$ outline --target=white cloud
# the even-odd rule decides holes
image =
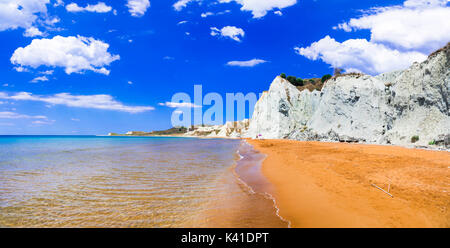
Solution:
[[[45,71],[39,72],[40,74],[47,75],[51,75],[55,72],[52,70],[49,70]]]
[[[206,13],[202,13],[201,16],[202,18],[206,18],[206,17],[214,15],[214,13],[210,12],[204,12]]]
[[[46,5],[51,1],[47,0],[0,0],[0,31],[11,29],[23,28],[25,29],[30,28],[35,21],[39,18],[39,15],[47,15],[47,9]]]
[[[130,85],[132,85],[134,83],[131,81],[126,82]]]
[[[31,27],[26,29],[23,35],[26,37],[27,37],[44,36],[44,32],[43,34],[38,28],[34,27]]]
[[[126,5],[129,9],[130,14],[135,17],[141,17],[145,14],[147,10],[150,6],[150,1],[148,0],[128,0]]]
[[[112,55],[108,52],[109,44],[93,38],[88,38],[80,36],[75,37],[71,36],[68,37],[56,36],[51,39],[34,39],[31,44],[25,47],[21,47],[17,48],[10,59],[12,64],[21,66],[28,66],[34,68],[41,66],[60,67],[64,67],[67,74],[76,73],[81,73],[86,70],[89,70],[107,75],[111,72],[104,67],[121,58],[119,55]]]
[[[55,23],[60,20],[56,17],[52,17],[47,11],[47,6],[50,2],[50,0],[0,0],[0,31],[9,30],[14,30],[20,28],[25,29],[24,36],[28,37],[45,36],[46,34],[40,31],[37,27],[38,25],[45,26],[49,31]]]
[[[371,31],[371,42],[383,43],[399,49],[420,51],[424,53],[429,53],[445,45],[450,39],[450,7],[447,6],[447,0],[408,0],[401,5],[395,6],[374,8],[368,11],[360,17],[351,19],[347,22],[341,23],[336,27],[348,32],[367,29]]]
[[[18,72],[26,72],[30,71],[26,68],[20,66],[18,67],[17,67],[12,68]]]
[[[60,6],[64,6],[64,4],[63,0],[56,0],[53,6],[56,7]]]
[[[243,38],[245,35],[245,33],[243,29],[232,26],[226,26],[219,30],[219,29],[215,27],[211,27],[211,35],[214,36],[218,36],[227,37],[239,42],[242,40],[239,38]]]
[[[341,43],[336,41],[328,36],[304,48],[295,47],[297,53],[313,60],[320,59],[334,67],[344,68],[348,71],[359,71],[370,74],[374,74],[407,68],[414,62],[423,61],[429,53],[445,45],[450,39],[450,7],[447,6],[450,1],[446,0],[407,0],[401,5],[374,8],[364,11],[361,16],[337,25],[332,29],[341,29],[347,32],[359,30],[369,30],[371,34],[370,40],[362,39],[350,39]]]
[[[268,11],[275,9],[281,10],[281,9],[295,5],[297,2],[297,0],[219,0],[219,2],[224,3],[228,3],[233,1],[241,5],[242,5],[241,10],[246,11],[251,11],[253,16],[253,18],[260,18],[266,15]]]
[[[260,59],[251,59],[253,60],[243,61],[231,61],[227,63],[228,66],[232,66],[247,67],[253,67],[260,64],[264,63],[268,62],[267,61]]]
[[[54,17],[52,18],[48,18],[44,20],[44,23],[48,25],[52,26],[57,23],[61,21],[60,20],[58,17]],[[49,27],[46,28],[49,29]],[[54,29],[52,30],[57,30],[55,29]]]
[[[72,122],[73,121],[79,122],[81,120],[76,118],[71,118]]]
[[[279,11],[276,11],[273,13],[279,16],[282,16],[284,14],[282,12],[278,10]]]
[[[229,10],[226,10],[222,11],[213,13],[215,12],[205,12],[201,14],[202,19],[203,18],[207,18],[205,17],[216,15],[216,16],[218,15],[222,15],[232,12]]]
[[[66,10],[69,12],[88,12],[105,13],[110,12],[112,9],[113,8],[107,5],[103,2],[98,2],[97,4],[93,5],[89,4],[85,7],[78,6],[76,3],[71,3],[67,5],[66,6]]]
[[[297,3],[297,0],[218,0],[218,3],[228,3],[235,2],[243,7],[241,7],[241,11],[251,11],[254,18],[259,18],[263,17],[270,11],[275,10],[276,14],[281,14],[280,10],[294,5]],[[189,4],[195,2],[202,2],[202,0],[178,0],[173,6],[176,11],[180,11],[184,8]],[[214,13],[210,12],[202,13],[202,17],[206,17]],[[228,11],[219,13],[221,14],[230,12]]]
[[[184,8],[190,3],[193,2],[198,2],[202,0],[179,0],[173,4],[173,8],[177,11],[181,11]]]
[[[172,108],[201,108],[201,106],[193,104],[194,103],[184,102],[178,102],[180,103],[174,102],[167,102],[163,103],[160,103],[157,105],[164,106]]]
[[[188,23],[188,21],[184,20],[185,21],[181,21],[176,24],[179,25],[180,25]]]
[[[325,62],[336,68],[342,68],[348,71],[359,71],[370,74],[377,74],[395,70],[404,69],[411,65],[415,61],[419,62],[425,60],[427,56],[418,52],[401,52],[397,50],[389,48],[381,44],[372,43],[364,39],[350,39],[341,43],[338,42],[328,36],[327,36],[305,48],[296,47],[295,49],[297,53],[312,60],[316,60],[320,59]]]
[[[32,124],[37,125],[51,125],[56,121],[52,120],[35,120],[37,121],[32,121]]]
[[[420,7],[437,6],[444,6],[449,2],[450,2],[449,0],[408,0],[404,2],[403,5],[407,7]]]
[[[45,76],[41,76],[37,77],[30,81],[33,83],[41,82],[50,80]]]
[[[94,109],[109,110],[119,111],[131,113],[139,113],[147,111],[154,110],[154,108],[149,106],[128,106],[121,103],[113,99],[113,97],[109,95],[73,95],[69,93],[62,93],[46,96],[38,95],[34,95],[31,93],[25,92],[21,92],[11,95],[5,94],[7,93],[0,92],[0,99],[4,99],[16,101],[36,101],[54,105],[62,105],[70,107],[74,107]]]
[[[47,119],[47,117],[45,116],[40,115],[36,116],[32,116],[23,114],[19,114],[14,112],[4,111],[6,112],[0,112],[0,119]]]

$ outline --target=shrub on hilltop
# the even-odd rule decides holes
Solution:
[[[298,86],[303,86],[304,84],[304,83],[303,79],[299,78],[297,78],[296,81],[297,82],[293,85]]]
[[[292,83],[296,82],[296,77],[294,76],[289,76],[288,75],[287,80]]]
[[[283,73],[279,75],[288,81],[299,90],[301,91],[306,90],[312,91],[316,90],[321,91],[324,85],[324,82],[332,77],[330,74],[328,74],[321,78],[317,78],[303,79],[299,77],[293,76],[287,76],[285,75],[287,74]]]
[[[332,75],[328,74],[324,75],[321,79],[322,83],[326,82],[328,79],[332,78]]]
[[[304,84],[304,80],[300,78],[298,78],[294,76],[289,76],[286,78],[292,85],[297,86],[303,86]]]

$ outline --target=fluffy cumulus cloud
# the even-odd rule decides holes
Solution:
[[[39,15],[47,15],[47,5],[51,0],[0,0],[0,31],[11,29],[23,28],[26,29],[31,27],[39,17]]]
[[[296,4],[298,0],[219,0],[219,2],[224,3],[228,3],[233,1],[241,5],[242,5],[241,10],[246,11],[251,11],[253,16],[253,18],[260,18],[264,16],[270,11],[275,9],[280,10],[284,8],[292,6]]]
[[[39,29],[35,27],[31,27],[26,29],[23,35],[26,37],[33,37],[40,36],[44,36],[44,33],[39,30]]]
[[[416,61],[420,62],[426,59],[426,55],[418,52],[401,52],[397,50],[388,48],[382,44],[378,44],[370,42],[364,39],[351,39],[341,43],[327,36],[326,37],[316,42],[305,48],[295,48],[296,52],[312,60],[316,60],[320,59],[329,64],[335,68],[343,68],[349,71],[357,71],[372,74],[376,74],[396,70],[403,69],[409,66],[412,62]]]
[[[247,67],[253,67],[260,64],[266,63],[267,61],[260,59],[251,59],[253,60],[243,61],[231,61],[226,64],[229,66]]]
[[[46,96],[38,95],[34,95],[30,93],[26,92],[20,92],[15,94],[9,95],[0,91],[0,99],[6,99],[14,101],[35,101],[53,105],[62,105],[71,107],[88,108],[92,109],[109,110],[119,111],[131,113],[139,113],[147,111],[154,110],[154,108],[149,106],[128,106],[121,103],[115,100],[112,96],[108,95],[73,95],[69,93],[62,93]]]
[[[245,33],[243,29],[232,26],[227,26],[220,29],[219,29],[215,27],[211,27],[211,34],[212,36],[216,36],[227,37],[232,39],[238,42],[242,41],[241,40],[245,35]]]
[[[145,14],[147,10],[150,6],[150,1],[148,0],[128,0],[126,5],[128,8],[131,15],[135,17],[141,17]]]
[[[337,27],[348,32],[366,29],[371,31],[371,41],[390,45],[400,49],[412,50],[417,50],[428,53],[446,44],[450,39],[450,8],[447,0],[409,0],[404,2],[402,6],[393,6],[389,7],[375,8],[367,12],[361,17],[351,19],[347,22],[341,23]]]
[[[15,50],[10,60],[12,64],[22,67],[27,67],[36,68],[40,66],[59,67],[64,67],[66,74],[77,73],[81,73],[88,70],[108,75],[110,71],[104,67],[109,65],[114,61],[120,59],[120,55],[113,55],[108,52],[109,44],[93,38],[88,38],[80,36],[75,37],[71,36],[68,37],[56,36],[51,39],[34,39],[27,47],[20,47]]]
[[[113,8],[107,5],[103,2],[98,2],[97,4],[93,5],[89,4],[85,7],[77,6],[79,5],[75,3],[71,3],[67,5],[66,6],[66,10],[69,12],[88,12],[105,13],[110,12],[112,9]]]
[[[373,8],[367,11],[363,11],[363,15],[337,25],[334,29],[339,29],[349,32],[360,30],[369,30],[371,34],[370,40],[362,39],[350,39],[343,42],[339,42],[327,36],[307,47],[295,47],[297,53],[313,60],[320,59],[334,67],[342,68],[348,71],[358,71],[370,74],[377,74],[406,68],[414,62],[422,62],[429,53],[445,45],[450,39],[450,9],[448,0],[407,0],[401,5]]]

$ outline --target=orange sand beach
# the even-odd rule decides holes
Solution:
[[[442,151],[433,151],[390,146],[316,142],[306,142],[286,140],[247,140],[256,149],[268,156],[263,163],[262,172],[275,187],[274,197],[280,210],[279,215],[291,221],[291,227],[450,227],[450,152]],[[388,189],[392,197],[386,193]]]

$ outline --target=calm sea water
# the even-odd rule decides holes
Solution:
[[[264,193],[270,187],[261,175],[258,168],[263,157],[240,140],[178,138],[132,137],[58,136],[0,136],[0,226],[15,227],[284,227],[288,225],[278,217],[273,202]]]

